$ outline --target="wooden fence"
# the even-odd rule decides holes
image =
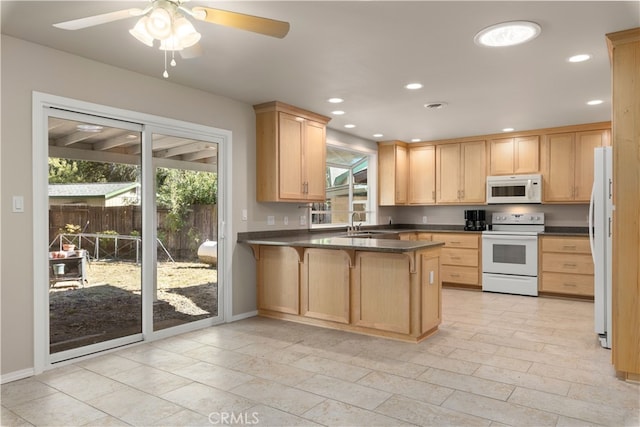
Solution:
[[[142,215],[140,206],[103,207],[83,206],[64,206],[50,206],[49,211],[49,244],[61,233],[67,233],[65,225],[70,224],[79,226],[82,233],[130,235],[142,235]],[[184,226],[178,231],[170,231],[168,224],[168,209],[158,209],[156,215],[158,237],[172,257],[177,260],[196,260],[198,246],[206,240],[217,240],[217,205],[193,205],[190,210],[184,218]],[[126,245],[118,249],[119,257],[126,259],[135,259],[135,250],[126,247],[127,241],[123,240],[121,244]],[[163,250],[159,248],[158,259],[162,260],[167,257]]]

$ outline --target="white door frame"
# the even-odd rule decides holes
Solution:
[[[48,117],[51,108],[59,110],[91,115],[109,120],[126,122],[143,128],[142,157],[143,182],[152,183],[154,178],[150,139],[152,132],[160,132],[218,143],[218,243],[218,317],[211,321],[207,319],[153,332],[151,306],[145,303],[143,291],[143,341],[150,341],[223,322],[231,318],[232,308],[231,264],[232,242],[229,238],[231,227],[231,180],[232,172],[231,149],[232,131],[81,101],[33,91],[32,120],[33,224],[33,235],[34,343],[34,373],[38,374],[53,367],[49,351],[49,317],[47,253],[43,248],[41,238],[48,235],[48,218],[44,213],[48,212]],[[155,201],[152,192],[146,192],[143,201],[143,218],[151,217],[155,211]],[[152,256],[154,239],[145,239],[149,248],[143,248],[143,262],[153,266],[153,259],[144,259]],[[155,222],[147,220],[143,232],[146,236],[155,236]],[[142,287],[150,287],[149,274],[143,267]],[[59,362],[56,366],[71,362]],[[96,348],[98,352],[104,349]]]

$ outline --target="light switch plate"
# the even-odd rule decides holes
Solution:
[[[284,225],[288,225],[289,221],[288,220],[288,216],[284,216],[284,217],[283,221]]]
[[[12,201],[12,212],[17,213],[24,213],[24,197],[22,196],[13,196]]]
[[[247,209],[242,209],[242,221],[247,221],[248,219],[248,213]]]
[[[267,217],[267,225],[275,225],[275,216],[270,216],[272,215],[268,216]]]

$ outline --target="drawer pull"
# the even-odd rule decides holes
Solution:
[[[576,245],[565,245],[564,244],[563,249],[570,250],[576,250]]]
[[[571,287],[575,287],[578,286],[574,283],[565,283],[562,285],[566,286]]]
[[[462,243],[459,241],[450,241],[452,242],[448,242],[453,245],[455,245],[453,244],[458,245]]]
[[[462,258],[458,256],[451,256],[451,259],[454,260],[459,260]]]
[[[451,273],[451,277],[459,277],[461,276],[457,273]]]
[[[564,267],[569,268],[575,268],[578,266],[574,263],[564,263]]]

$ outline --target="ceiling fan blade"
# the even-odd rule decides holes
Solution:
[[[63,22],[55,24],[53,24],[54,27],[67,30],[76,30],[107,23],[135,16],[139,16],[145,13],[145,10],[137,8],[132,8],[130,9],[122,10],[73,20]]]
[[[185,48],[179,51],[181,58],[185,59],[189,59],[199,57],[203,55],[203,51],[202,47],[200,43],[197,43],[187,48]]]
[[[278,38],[284,38],[288,33],[290,26],[288,22],[281,21],[223,10],[204,7],[194,7],[193,10],[195,18],[211,23],[236,28],[253,32]],[[205,12],[204,16],[199,12]]]

